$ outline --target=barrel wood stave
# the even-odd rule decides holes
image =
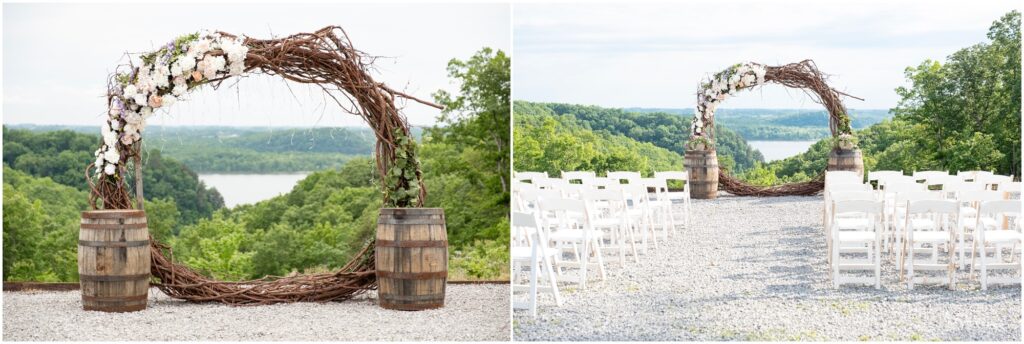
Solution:
[[[378,297],[383,308],[405,310],[419,310],[443,307],[447,272],[447,236],[443,210],[438,208],[386,208],[381,210],[378,222],[375,251],[378,283]]]
[[[137,210],[98,210],[82,212],[78,251],[78,265],[83,309],[111,312],[125,312],[142,310],[147,306],[150,272],[150,257],[149,236],[145,213]]]
[[[700,199],[713,199],[717,198],[718,190],[718,181],[719,169],[716,151],[712,150],[704,151],[686,150],[685,155],[685,165],[687,169],[689,177],[690,194],[691,198]]]

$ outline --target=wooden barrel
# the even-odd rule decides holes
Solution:
[[[83,306],[84,310],[93,310],[109,312],[126,312],[144,310],[147,305],[151,265],[149,234],[145,212],[140,210],[96,210],[82,212],[78,250],[78,266]]]
[[[448,260],[447,237],[444,213],[442,208],[384,208],[380,210],[376,234],[376,274],[378,281],[378,296],[381,307],[388,309],[407,310],[421,310],[443,307],[444,303]]]
[[[862,176],[864,175],[864,170],[862,154],[859,149],[843,150],[845,149],[834,148],[830,153],[827,168],[828,171],[852,171],[857,173]]]
[[[716,151],[712,150],[706,151],[699,151],[687,150],[685,153],[685,165],[688,171],[689,176],[690,194],[691,198],[700,199],[713,199],[717,198],[718,190],[718,178],[719,170]]]

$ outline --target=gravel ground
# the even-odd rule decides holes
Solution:
[[[616,259],[606,259],[609,275],[607,281],[588,284],[587,290],[576,290],[573,284],[563,285],[564,306],[558,308],[548,294],[541,297],[537,319],[531,319],[524,310],[514,312],[513,336],[517,340],[573,341],[582,340],[842,340],[967,340],[1021,341],[1021,288],[1017,286],[998,286],[982,293],[976,283],[963,280],[953,292],[944,287],[918,286],[913,290],[898,282],[895,264],[883,262],[883,283],[881,291],[869,286],[844,285],[839,289],[830,288],[821,223],[822,197],[751,198],[726,196],[715,200],[693,200],[692,227],[641,258],[641,264],[629,262],[623,268]]]
[[[235,307],[218,304],[196,304],[171,299],[156,289],[151,289],[149,308],[139,312],[118,314],[81,310],[80,292],[3,292],[3,340],[88,341],[130,340],[135,341],[178,341],[201,340],[234,341],[252,340],[337,341],[507,341],[509,337],[509,285],[448,285],[446,306],[440,309],[415,312],[384,310],[377,305],[376,292],[370,292],[350,301],[324,304],[304,303],[246,307]]]

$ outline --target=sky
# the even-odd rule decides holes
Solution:
[[[733,1],[695,1],[679,4],[654,4],[634,5],[608,4],[581,6],[576,4],[516,4],[513,8],[514,51],[513,64],[514,100],[573,103],[611,107],[694,108],[699,81],[733,64],[746,61],[777,65],[813,59],[821,71],[830,75],[830,86],[865,100],[845,99],[848,109],[891,109],[899,100],[893,89],[905,85],[904,70],[927,59],[940,60],[960,49],[988,40],[985,36],[992,22],[1024,2],[975,0],[956,3],[892,1]],[[722,108],[778,108],[820,110],[802,91],[770,84],[730,99]]]
[[[17,4],[3,3],[3,124],[24,124],[99,125],[106,111],[104,98],[107,77],[118,65],[126,62],[125,53],[148,52],[180,35],[205,29],[217,30],[259,38],[282,37],[294,33],[314,31],[328,25],[343,26],[356,48],[373,55],[387,57],[377,61],[375,79],[421,99],[431,100],[434,92],[442,88],[456,94],[459,85],[447,77],[446,65],[451,58],[467,59],[484,46],[509,52],[511,48],[509,4],[325,4],[295,5],[270,4],[220,5],[184,4]],[[223,84],[219,90],[206,87],[190,93],[186,99],[147,121],[151,125],[300,126],[365,126],[359,117],[343,112],[314,86],[289,83],[278,77],[254,75]],[[404,113],[412,125],[432,125],[440,111],[411,101],[404,104]]]

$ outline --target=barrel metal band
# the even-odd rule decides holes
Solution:
[[[80,214],[82,218],[95,219],[119,219],[123,218],[144,217],[146,212],[139,210],[123,210],[121,211],[112,211],[108,212],[102,211],[84,211]]]
[[[384,216],[378,218],[378,224],[386,224],[409,225],[444,225],[446,221],[442,218],[403,218],[405,219],[382,217]]]
[[[447,247],[447,240],[389,240],[377,239],[375,246],[378,247],[391,247],[412,248],[421,247],[419,248],[434,247],[442,248]]]
[[[439,291],[431,294],[421,295],[395,295],[391,294],[380,296],[380,301],[388,301],[393,303],[424,302],[438,302],[444,299],[445,295],[444,291]]]
[[[148,296],[147,294],[140,294],[142,295],[122,296],[110,296],[106,297],[82,295],[82,300],[89,302],[110,302],[133,301],[146,301]]]
[[[147,246],[150,244],[149,240],[123,241],[99,241],[79,240],[79,245],[87,247],[136,247]]]
[[[79,278],[80,281],[103,282],[133,281],[143,279],[147,279],[151,275],[148,273],[141,273],[143,274],[121,275],[90,275],[80,274]]]
[[[142,223],[111,224],[84,223],[79,224],[81,229],[111,230],[134,229],[148,229],[148,223],[144,222]]]
[[[83,309],[87,311],[91,311],[114,312],[119,313],[132,312],[144,310],[147,306],[146,302],[141,304],[126,306],[84,306]]]
[[[407,279],[415,279],[420,280],[442,278],[447,278],[448,271],[422,272],[394,272],[378,270],[377,269],[376,274],[378,278]]]
[[[383,308],[396,310],[411,311],[416,311],[432,309],[441,308],[445,305],[441,301],[440,303],[420,304],[398,304],[382,303],[381,305]]]

